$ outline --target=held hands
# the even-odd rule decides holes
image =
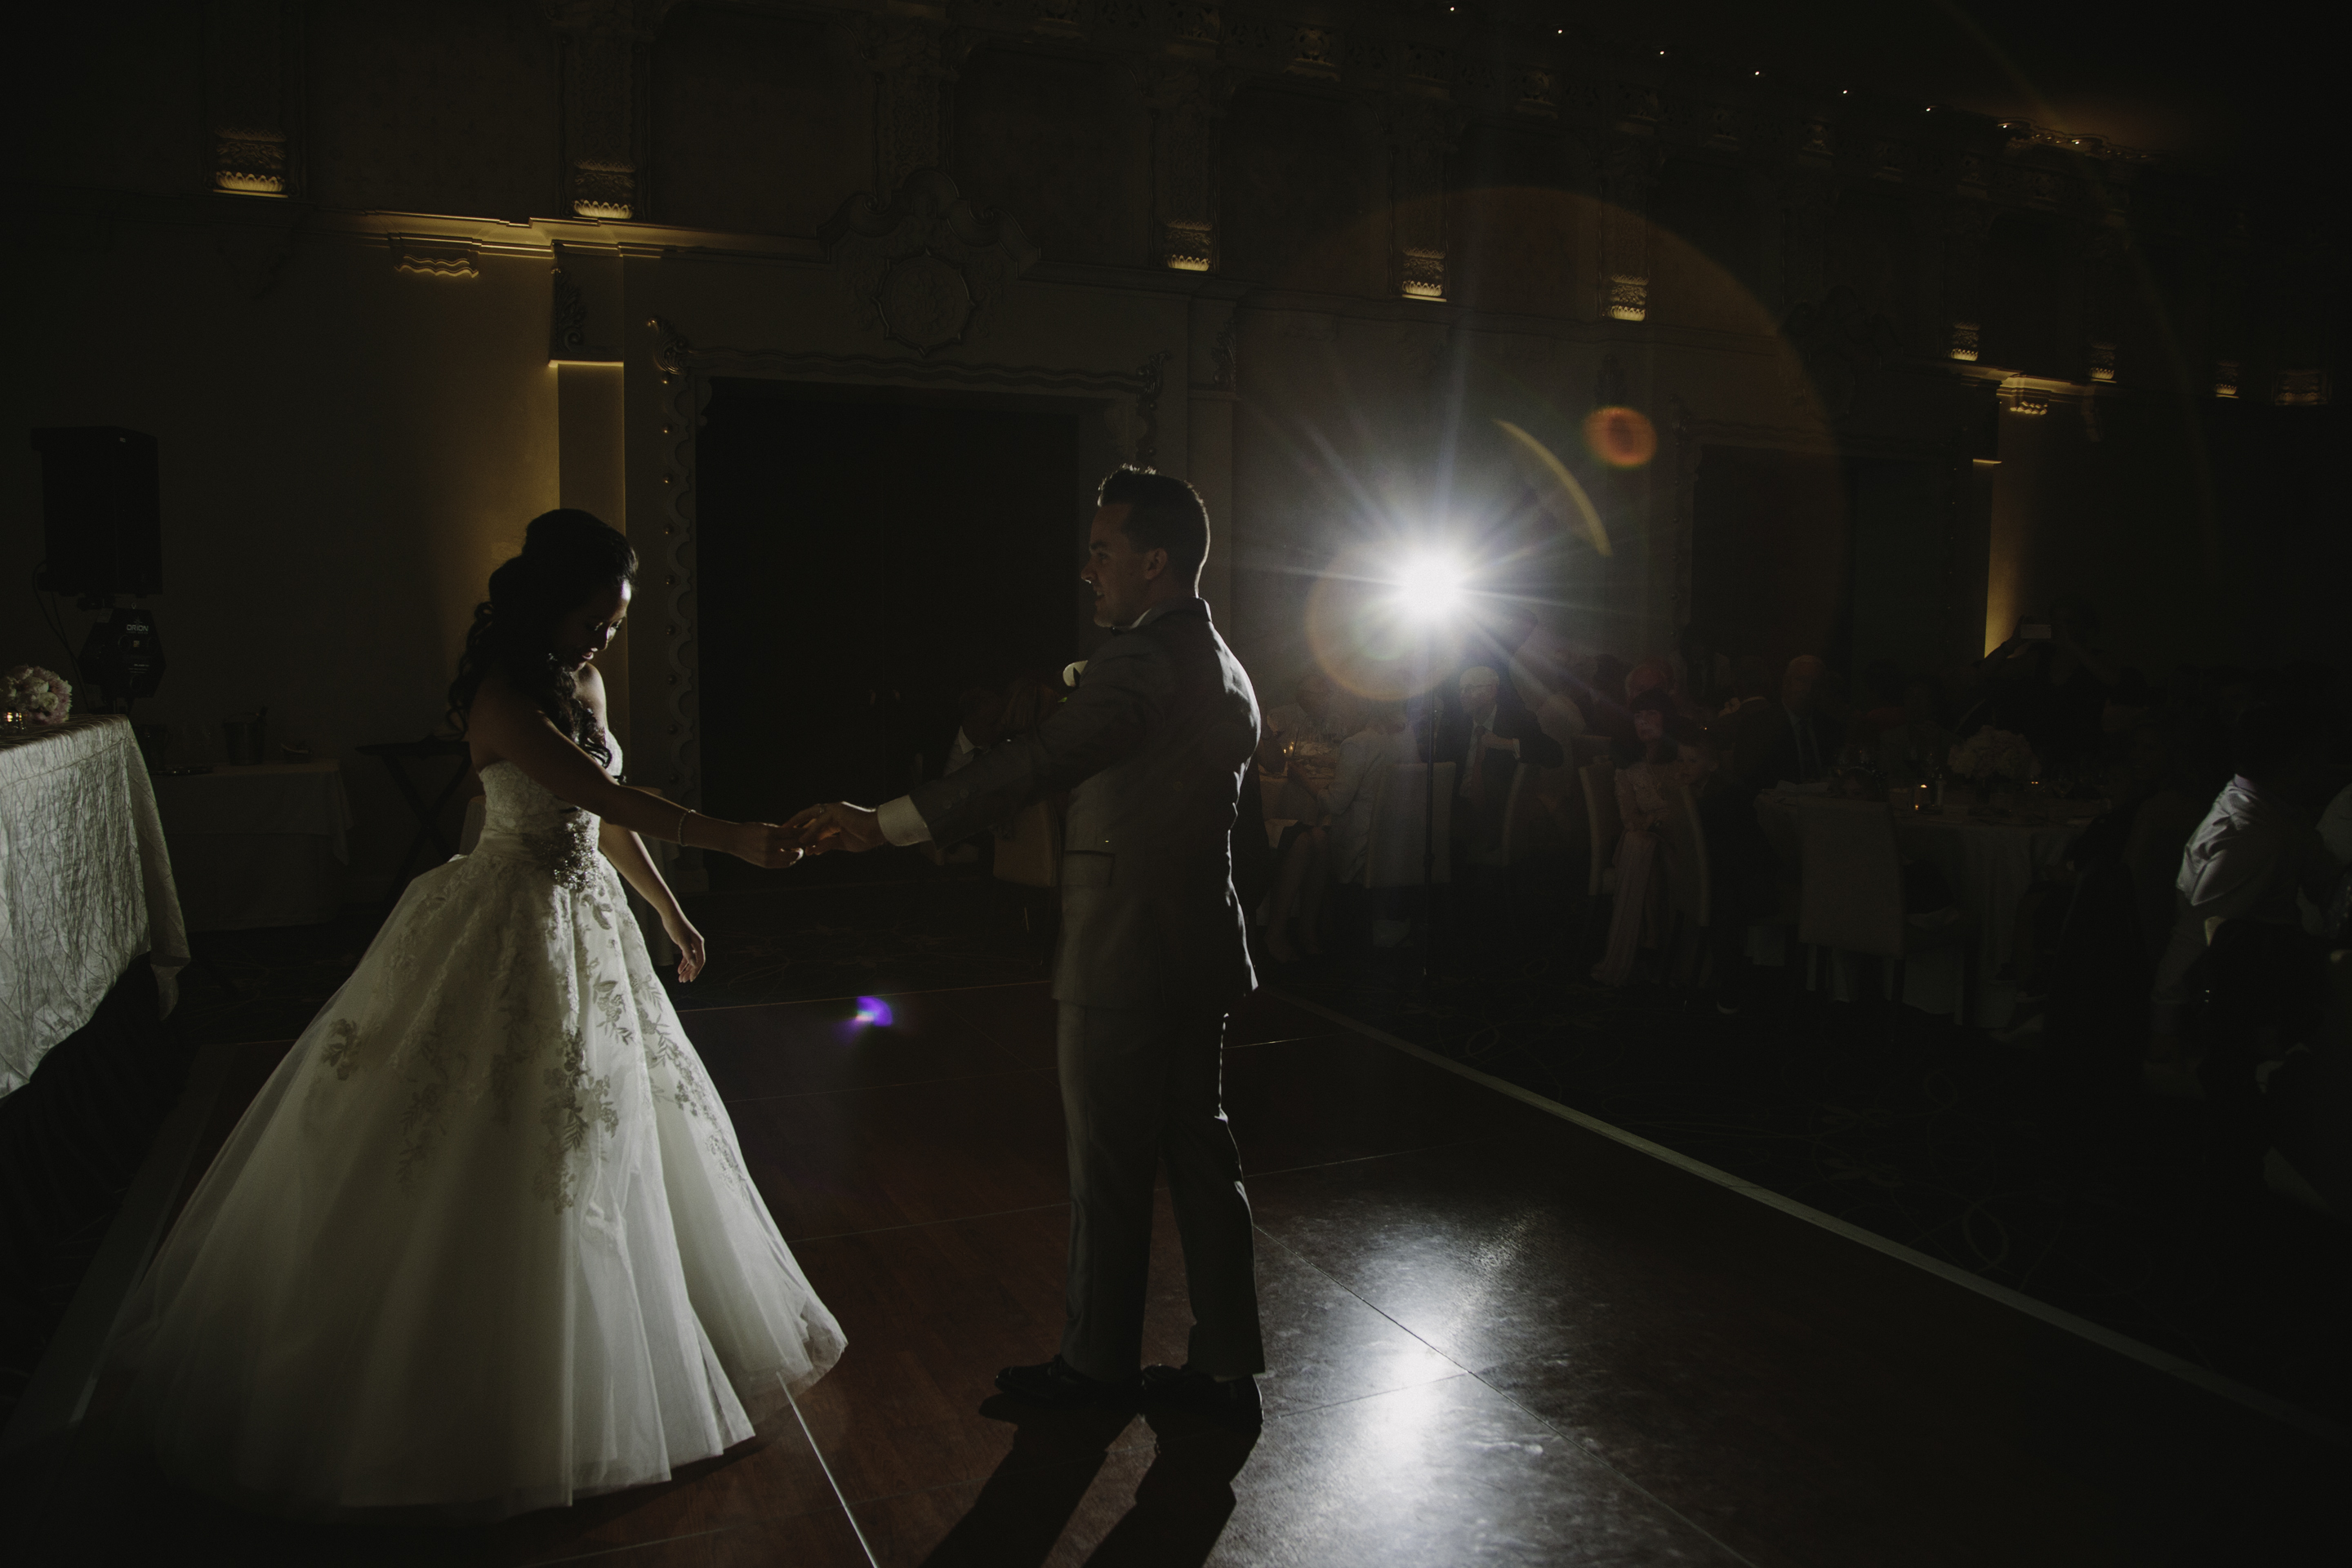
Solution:
[[[755,866],[773,869],[789,868],[803,857],[798,836],[790,827],[766,823],[737,823],[728,825],[728,837],[719,848]]]
[[[874,809],[842,802],[810,806],[796,815],[781,830],[808,854],[821,854],[835,850],[864,852],[887,843]]]

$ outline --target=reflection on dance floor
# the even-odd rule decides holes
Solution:
[[[1256,1208],[1269,1359],[1265,1431],[1252,1439],[1171,1417],[1027,1411],[993,1392],[994,1369],[1046,1354],[1060,1326],[1066,1209],[1049,999],[1033,983],[884,994],[892,1026],[858,1025],[859,999],[705,1009],[686,1019],[734,1116],[755,1180],[852,1345],[841,1366],[761,1440],[651,1487],[475,1531],[288,1524],[239,1515],[92,1457],[10,1506],[79,1561],[199,1556],[252,1562],[614,1563],[1339,1564],[1670,1563],[1855,1564],[2299,1560],[2294,1532],[2340,1449],[1295,1006],[1262,994],[1236,1022],[1226,1089]],[[1181,1264],[1163,1207],[1146,1356],[1180,1361],[1186,1322]],[[283,1046],[247,1048],[212,1132],[217,1139]]]

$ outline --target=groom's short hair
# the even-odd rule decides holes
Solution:
[[[1162,549],[1167,552],[1171,570],[1182,581],[1195,581],[1209,548],[1209,524],[1204,505],[1196,491],[1182,479],[1145,468],[1123,465],[1108,475],[1097,489],[1097,503],[1100,508],[1124,504],[1129,510],[1121,530],[1137,550]]]

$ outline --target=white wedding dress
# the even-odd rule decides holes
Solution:
[[[313,1514],[397,1507],[488,1519],[667,1478],[675,1466],[719,1454],[835,1363],[845,1343],[747,1176],[733,1128],[656,975],[615,872],[596,847],[597,817],[566,805],[509,763],[483,769],[487,823],[477,850],[415,879],[353,974],[292,1047],[201,1181],[133,1299],[114,1352],[118,1418],[175,1481],[278,1511]]]

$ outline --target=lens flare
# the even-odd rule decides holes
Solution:
[[[1618,468],[1638,468],[1654,459],[1658,441],[1653,423],[1640,411],[1624,405],[1596,408],[1584,421],[1583,433],[1589,449],[1604,463]]]
[[[856,999],[857,1008],[855,1018],[857,1023],[873,1027],[890,1027],[894,1021],[893,1011],[887,1003],[877,997],[863,996]]]
[[[1426,624],[1444,620],[1461,607],[1464,597],[1464,575],[1458,563],[1439,552],[1424,552],[1408,558],[1395,580],[1394,603],[1401,613],[1412,621]]]
[[[1406,698],[1426,689],[1439,669],[1453,668],[1465,624],[1472,619],[1468,577],[1459,560],[1433,552],[1413,550],[1402,541],[1358,542],[1343,550],[1317,576],[1307,595],[1305,626],[1308,648],[1318,668],[1354,696],[1381,700]]]
[[[1508,439],[1521,471],[1546,508],[1563,527],[1570,527],[1570,510],[1582,522],[1586,537],[1599,555],[1607,557],[1613,553],[1605,525],[1582,485],[1549,448],[1523,428],[1508,421],[1497,419],[1494,422]]]

